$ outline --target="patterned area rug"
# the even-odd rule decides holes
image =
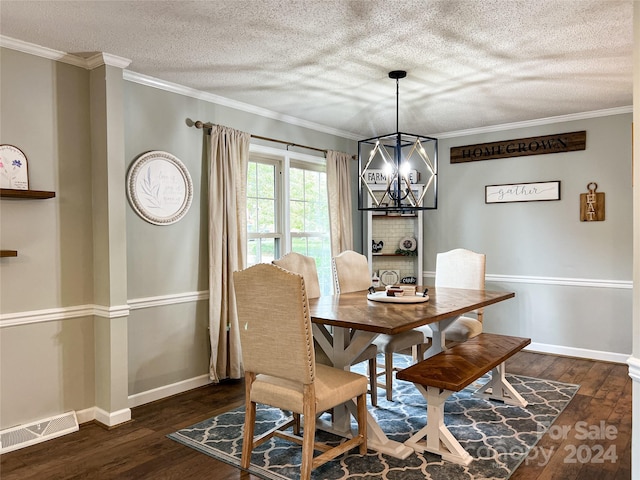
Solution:
[[[403,461],[371,450],[364,456],[357,454],[357,449],[314,470],[311,478],[315,480],[405,480],[444,479],[451,480],[474,479],[506,479],[511,475],[577,392],[579,386],[532,378],[506,374],[513,387],[529,402],[524,408],[474,397],[472,393],[490,377],[485,376],[466,389],[450,397],[445,404],[445,424],[474,459],[467,467],[444,461],[438,456],[430,453],[419,454],[414,453]],[[241,456],[244,406],[209,419],[169,435],[171,439],[232,465],[239,466]],[[386,401],[383,390],[379,390],[378,407],[369,406],[369,410],[390,439],[403,442],[425,425],[426,417],[426,401],[411,382],[394,381],[394,402]],[[299,480],[300,447],[280,439],[273,439],[253,451],[250,473],[265,479]],[[256,435],[287,419],[287,415],[277,409],[258,405]],[[326,442],[339,442],[341,438],[320,431],[317,436]],[[408,357],[398,356],[397,364],[403,362],[408,366]]]

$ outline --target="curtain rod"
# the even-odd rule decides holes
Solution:
[[[277,139],[251,134],[251,137],[254,138],[266,141],[284,144],[288,146],[297,147],[317,151],[326,154],[328,150],[303,145]],[[194,122],[194,126],[199,129],[210,129],[215,125],[209,122],[205,123],[199,120]]]

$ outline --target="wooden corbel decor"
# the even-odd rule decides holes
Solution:
[[[596,192],[598,185],[594,182],[590,182],[587,186],[588,193],[580,194],[580,220],[584,222],[599,221],[605,221],[605,193]]]

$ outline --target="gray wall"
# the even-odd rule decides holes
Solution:
[[[207,190],[205,136],[201,130],[188,126],[187,119],[216,123],[256,134],[320,148],[355,152],[355,142],[177,94],[127,81],[125,87],[126,158],[129,164],[140,154],[149,150],[165,150],[178,157],[188,168],[194,184],[194,200],[188,213],[177,223],[166,226],[156,226],[143,221],[128,205],[127,218],[128,297],[134,305],[139,298],[162,297],[170,304],[132,310],[129,319],[129,394],[133,395],[208,374],[209,358],[208,323],[208,304],[206,299],[182,303],[176,297],[181,294],[208,291],[207,210]],[[284,148],[279,144],[269,143],[270,146]]]
[[[29,180],[31,189],[56,191],[56,198],[43,200],[0,200],[0,247],[18,250],[18,257],[0,259],[0,305],[3,321],[0,325],[0,429],[72,410],[81,410],[95,405],[94,388],[94,328],[92,316],[82,316],[82,307],[93,303],[93,270],[91,192],[91,152],[89,122],[89,72],[84,69],[1,48],[0,91],[0,143],[16,144],[28,157]],[[10,326],[5,321],[6,314],[21,315],[38,323]],[[62,309],[80,309],[75,318],[60,321],[52,320]]]
[[[436,253],[459,247],[487,253],[488,287],[516,291],[516,299],[486,309],[485,329],[492,331],[529,336],[533,342],[564,353],[578,353],[582,350],[605,351],[623,355],[631,354],[632,259],[631,113],[611,116],[439,140],[439,210],[425,213],[425,271],[434,272]],[[449,157],[451,147],[582,130],[587,130],[587,143],[584,151],[450,164]],[[561,201],[496,204],[484,204],[484,189],[486,185],[561,180]],[[602,222],[579,222],[579,194],[587,192],[587,184],[592,181],[598,183],[598,192],[606,193],[606,220]]]

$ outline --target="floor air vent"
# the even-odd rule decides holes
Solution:
[[[6,453],[15,450],[58,437],[73,432],[78,431],[78,424],[75,412],[74,411],[40,420],[27,425],[23,425],[0,431],[0,454]]]

